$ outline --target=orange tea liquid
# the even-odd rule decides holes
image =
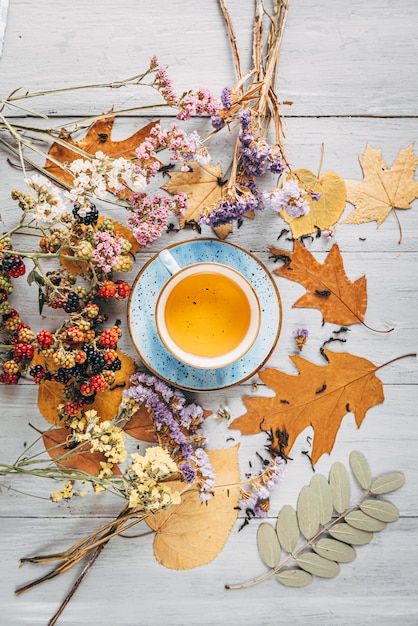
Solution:
[[[203,357],[214,357],[222,355],[236,348],[244,338],[249,328],[251,316],[250,304],[243,290],[231,279],[218,273],[203,272],[184,277],[173,289],[167,299],[165,310],[165,321],[168,332],[175,343],[183,350],[191,354]]]

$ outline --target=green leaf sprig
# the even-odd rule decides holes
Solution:
[[[375,533],[383,530],[388,523],[396,521],[399,517],[398,507],[378,497],[396,490],[405,483],[405,475],[400,472],[392,472],[373,479],[368,461],[359,450],[350,453],[349,462],[353,475],[364,491],[357,502],[350,506],[351,485],[348,471],[343,463],[337,462],[331,466],[328,479],[323,475],[315,474],[309,484],[301,489],[298,499],[296,509],[289,505],[284,505],[278,515],[275,528],[267,522],[260,523],[257,534],[257,545],[262,560],[271,570],[252,582],[224,586],[228,589],[245,588],[259,583],[274,575],[281,584],[290,587],[305,587],[313,582],[313,577],[332,578],[340,574],[340,564],[354,561],[357,555],[354,546],[365,545],[371,541]],[[298,548],[301,534],[306,541]],[[288,555],[280,563],[282,552]]]

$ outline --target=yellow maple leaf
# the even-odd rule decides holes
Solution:
[[[388,167],[384,160],[380,149],[376,149],[367,144],[363,155],[358,158],[365,177],[362,181],[352,180],[346,180],[347,194],[347,200],[356,207],[354,211],[341,223],[352,224],[360,224],[365,222],[376,221],[378,228],[394,209],[410,209],[412,201],[418,197],[418,181],[414,180],[415,171],[418,164],[418,159],[414,153],[412,144],[406,148],[400,150],[392,166]]]
[[[224,190],[222,169],[220,165],[209,165],[201,166],[196,163],[192,163],[192,171],[184,172],[175,172],[170,174],[170,180],[161,188],[173,195],[182,192],[186,193],[188,204],[184,217],[179,220],[180,228],[184,228],[187,222],[198,222],[199,215],[203,210],[215,205],[222,199]],[[231,224],[227,224],[213,229],[220,239],[224,239],[232,230]]]
[[[333,226],[337,223],[343,212],[346,205],[346,187],[343,179],[333,172],[327,172],[318,178],[310,171],[306,169],[297,169],[294,173],[297,178],[305,185],[308,190],[314,193],[321,193],[319,200],[313,201],[308,194],[307,199],[310,206],[310,210],[306,215],[299,217],[291,217],[284,211],[280,212],[281,217],[288,223],[292,231],[292,235],[294,239],[313,233],[319,228],[324,230]]]
[[[182,496],[181,503],[167,510],[162,510],[146,519],[147,524],[156,532],[154,543],[154,552],[158,562],[169,568],[179,570],[189,569],[209,563],[220,553],[237,518],[237,507],[240,493],[239,488],[238,445],[227,449],[208,451],[209,458],[215,470],[216,478],[214,494],[208,502],[204,503],[200,501],[197,489],[189,489]],[[184,490],[184,483],[174,481],[169,483],[173,490]]]

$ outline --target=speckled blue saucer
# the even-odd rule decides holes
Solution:
[[[193,391],[209,391],[221,389],[238,384],[255,374],[269,358],[278,340],[282,318],[281,301],[275,282],[263,264],[254,256],[238,246],[215,239],[198,239],[175,244],[168,247],[180,266],[185,266],[203,261],[216,262],[227,265],[241,272],[253,286],[259,299],[261,310],[261,322],[259,335],[250,350],[240,360],[229,366],[218,369],[202,369],[189,366],[179,361],[168,352],[159,338],[155,324],[155,307],[158,295],[170,274],[156,255],[148,261],[139,273],[133,285],[128,306],[128,325],[133,343],[144,365],[159,377],[176,387]]]

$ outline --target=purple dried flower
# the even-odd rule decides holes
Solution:
[[[321,192],[318,192],[314,193],[310,193],[310,194],[312,201],[317,201],[322,197],[322,193]]]
[[[182,474],[187,484],[192,484],[195,479],[196,475],[196,471],[194,467],[189,463],[187,462],[183,462],[179,467]]]
[[[215,130],[219,130],[223,127],[225,123],[223,119],[219,116],[212,116],[211,118],[211,122],[212,126]]]
[[[292,331],[292,336],[297,337],[303,337],[307,338],[309,334],[309,331],[305,328],[298,328]]]
[[[226,110],[230,110],[232,106],[231,91],[229,87],[224,87],[221,93],[221,101],[223,106]]]

